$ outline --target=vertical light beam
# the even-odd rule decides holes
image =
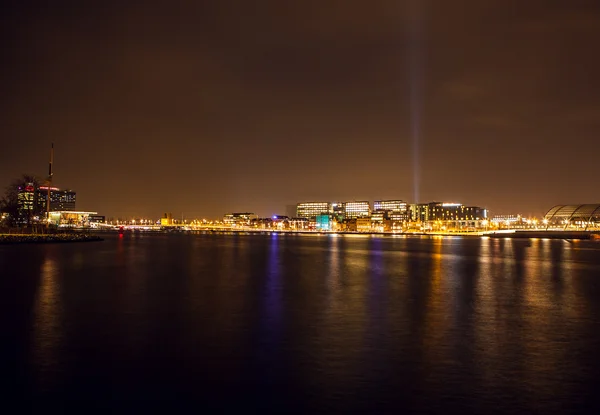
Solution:
[[[408,33],[407,37],[408,49],[408,62],[409,68],[408,73],[410,108],[410,129],[412,153],[413,183],[413,197],[414,203],[419,203],[420,199],[420,193],[421,171],[420,167],[421,113],[421,77],[422,67],[421,46],[422,38],[421,23],[419,5],[419,0],[410,0],[407,15],[408,25],[407,23]]]

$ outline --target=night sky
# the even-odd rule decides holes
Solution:
[[[0,187],[22,173],[45,175],[50,143],[55,142],[55,186],[77,190],[78,208],[116,217],[160,216],[164,211],[190,218],[217,217],[228,211],[253,211],[260,215],[286,214],[286,206],[302,201],[400,198],[409,202],[448,201],[485,206],[495,213],[542,214],[554,204],[600,202],[598,161],[600,153],[600,1],[507,0],[439,1],[358,0],[72,1],[4,1],[0,18],[1,43],[0,76]]]

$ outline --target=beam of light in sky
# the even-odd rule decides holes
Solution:
[[[407,38],[408,48],[408,62],[409,68],[408,75],[408,79],[410,91],[409,99],[410,113],[410,129],[412,153],[413,181],[413,202],[417,204],[420,200],[420,183],[421,179],[420,174],[421,168],[420,164],[421,116],[421,74],[422,70],[421,47],[422,34],[418,0],[410,0],[408,10],[408,33]]]

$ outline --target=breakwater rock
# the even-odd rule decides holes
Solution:
[[[81,242],[103,241],[103,239],[95,235],[75,233],[71,234],[0,234],[0,244],[14,244],[37,243],[58,243]]]

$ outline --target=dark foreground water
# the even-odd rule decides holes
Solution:
[[[600,400],[600,243],[535,240],[272,235],[176,235],[109,236],[101,243],[13,246],[0,246],[1,401],[16,403],[18,411],[60,409],[82,412],[161,409],[200,412],[326,412],[527,413],[556,414],[598,411]]]

